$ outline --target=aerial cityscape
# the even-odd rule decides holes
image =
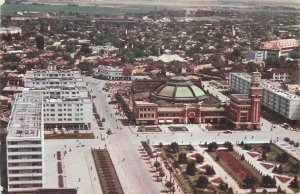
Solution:
[[[300,2],[276,0],[125,0],[89,0],[85,1],[71,0],[6,0],[0,2],[0,194],[158,194],[162,193],[183,194],[300,194]]]

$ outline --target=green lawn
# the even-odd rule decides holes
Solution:
[[[95,138],[93,133],[80,133],[74,134],[76,133],[72,133],[68,134],[46,134],[44,135],[45,139],[93,139]]]
[[[171,126],[169,127],[168,127],[170,131],[174,132],[183,131],[187,131],[189,130],[185,127],[179,127]]]
[[[162,130],[158,127],[139,127],[138,130],[138,132],[162,132]]]
[[[283,150],[279,147],[274,144],[270,144],[271,152],[266,153],[267,157],[266,162],[274,163],[275,161],[278,165],[279,164],[276,160],[277,155],[280,154],[284,153],[285,151]],[[296,158],[292,157],[291,155],[286,152],[287,153],[289,157],[288,163],[282,164],[283,168],[283,174],[286,175],[292,176],[296,176],[300,177],[300,172],[296,173],[292,173],[291,170],[291,165],[296,163],[299,162]],[[260,151],[264,150],[260,147],[264,144],[251,144],[253,152],[254,151]]]

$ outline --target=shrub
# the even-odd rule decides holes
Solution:
[[[158,146],[161,148],[163,147],[163,143],[161,141]]]
[[[294,144],[294,147],[299,147],[299,142],[298,142]]]
[[[292,140],[288,143],[291,145],[294,145],[295,142]]]

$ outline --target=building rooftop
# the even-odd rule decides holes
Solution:
[[[155,89],[151,94],[151,97],[157,100],[164,100],[169,102],[178,103],[182,103],[187,102],[192,103],[200,101],[206,99],[207,97],[203,90],[198,86],[189,80],[189,78],[180,76],[181,77],[176,77],[172,79],[172,80],[162,84]]]
[[[295,39],[280,39],[282,40],[278,40],[263,42],[261,44],[260,49],[273,50],[280,50],[290,48],[298,47],[299,45],[298,41]]]
[[[13,104],[12,112],[9,121],[7,129],[8,133],[7,139],[14,138],[22,138],[26,137],[31,138],[41,138],[42,134],[43,127],[42,102],[42,96],[31,93],[24,95],[20,94],[16,94],[14,103]]]
[[[265,89],[273,92],[277,94],[278,95],[290,100],[300,100],[300,96],[297,95],[290,92],[277,87],[272,84],[272,82],[268,81],[266,81],[266,80],[262,82],[263,89]]]
[[[297,95],[283,89],[273,84],[273,82],[267,80],[263,80],[262,83],[262,88],[273,92],[277,94],[278,95],[290,100],[300,100],[300,96]],[[245,73],[232,73],[245,80],[251,82],[251,76],[249,74]]]

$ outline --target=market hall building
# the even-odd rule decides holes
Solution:
[[[157,86],[153,91],[147,94],[134,96],[133,105],[133,112],[135,123],[138,125],[152,125],[168,123],[172,123],[176,124],[183,123],[224,123],[226,118],[225,112],[225,108],[218,99],[206,94],[201,88],[201,87],[190,80],[186,77],[175,77],[170,80]]]

